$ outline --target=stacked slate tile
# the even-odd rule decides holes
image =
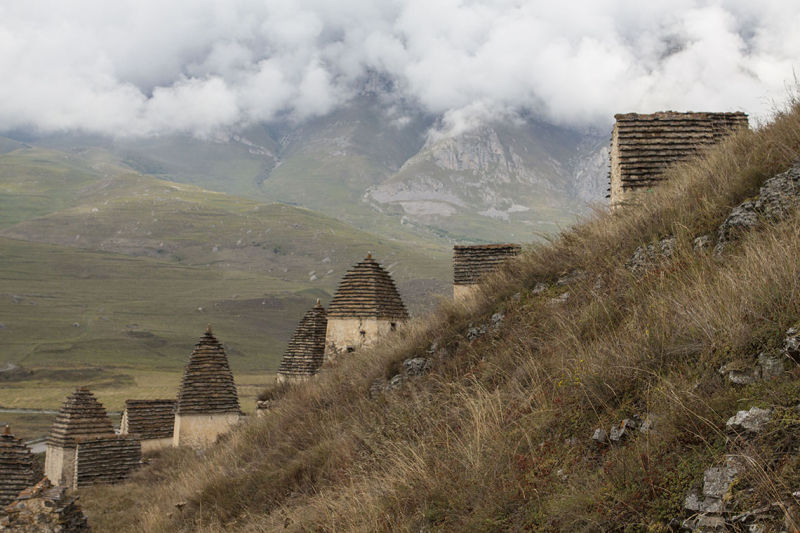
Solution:
[[[480,278],[494,271],[511,258],[519,254],[522,246],[515,244],[487,244],[489,245],[455,246],[453,259],[454,269],[454,285],[474,285],[478,283]]]
[[[36,485],[26,489],[20,493],[13,503],[4,508],[5,515],[0,518],[0,531],[27,533],[38,532],[87,533],[91,531],[86,517],[77,503],[77,498],[66,496],[67,486],[53,486],[49,479],[45,477]]]
[[[625,192],[650,187],[662,180],[664,171],[672,165],[688,158],[701,150],[717,143],[736,130],[748,127],[748,116],[743,113],[683,113],[668,111],[651,114],[617,114],[612,136],[611,159],[611,204],[618,203]]]
[[[120,433],[135,435],[141,440],[150,440],[168,438],[172,438],[173,434],[176,400],[171,399],[138,400],[128,399],[126,403],[121,425]]]
[[[48,445],[63,447],[75,447],[78,439],[82,439],[114,435],[112,423],[104,407],[96,399],[87,387],[80,387],[71,395],[67,398],[57,416],[48,439]]]
[[[284,354],[277,375],[286,379],[302,379],[317,374],[324,360],[327,325],[327,314],[319,299],[316,305],[304,315],[293,336]]]
[[[407,319],[409,315],[389,273],[384,269],[368,254],[366,258],[346,273],[339,285],[328,312],[328,318],[358,318]]]
[[[0,508],[4,507],[15,500],[21,491],[33,485],[36,480],[35,458],[31,452],[20,439],[15,438],[11,433],[10,428],[6,425],[3,433],[0,437]]]
[[[225,351],[208,326],[207,330],[195,347],[185,368],[180,387],[176,408],[176,414],[240,413],[238,395]]]
[[[104,438],[97,438],[79,442],[76,451],[74,488],[78,489],[87,487],[97,483],[105,483],[109,484],[121,482],[128,478],[131,472],[142,465],[142,452],[141,443],[138,439],[126,436],[112,436]]]

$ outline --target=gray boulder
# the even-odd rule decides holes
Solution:
[[[630,419],[624,419],[618,426],[612,427],[609,436],[610,442],[617,444],[621,444],[632,436],[637,426],[636,422]]]
[[[606,444],[608,441],[608,434],[605,430],[601,428],[597,428],[592,435],[592,439],[595,443],[599,445]]]
[[[765,429],[769,422],[773,411],[769,409],[761,409],[757,407],[753,407],[748,411],[740,411],[729,419],[726,424],[726,429],[729,433],[741,435],[744,434],[755,434],[760,432]]]

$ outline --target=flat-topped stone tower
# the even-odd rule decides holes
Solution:
[[[409,315],[390,275],[368,254],[366,258],[346,273],[339,285],[328,312],[328,319],[325,350],[325,359],[332,359],[343,353],[352,352],[358,348],[372,343],[382,336],[399,328],[408,320]]]
[[[277,383],[296,381],[304,381],[317,373],[322,365],[324,358],[328,320],[326,311],[318,298],[315,306],[306,313],[301,320],[285,352],[277,374]]]
[[[208,326],[205,333],[195,347],[190,357],[181,382],[175,413],[173,435],[173,446],[190,446],[194,448],[203,448],[214,443],[219,435],[227,432],[240,421],[241,414],[237,391],[225,351]]]
[[[742,112],[732,113],[678,112],[669,111],[650,114],[615,114],[616,122],[612,131],[610,182],[610,201],[612,209],[621,206],[636,194],[649,189],[662,180],[664,171],[673,164],[685,160],[701,150],[719,142],[736,130],[748,127],[748,116]]]
[[[497,270],[501,265],[521,252],[521,246],[517,244],[488,244],[486,245],[465,245],[455,246],[453,259],[454,273],[454,300],[460,300],[465,299],[474,292],[482,277]]]
[[[126,403],[120,426],[120,435],[134,435],[140,440],[143,452],[172,446],[175,417],[176,399],[137,400],[129,399]]]
[[[36,475],[34,465],[35,458],[29,449],[21,440],[14,437],[8,425],[6,425],[0,438],[0,509],[13,502],[22,490],[34,485]]]
[[[81,387],[66,399],[52,427],[46,448],[45,475],[56,485],[72,486],[76,475],[75,466],[76,449],[81,440],[115,436],[111,420],[108,416],[105,409],[97,400],[87,387]]]
[[[46,476],[39,483],[22,491],[14,502],[0,511],[0,531],[24,533],[87,533],[91,531],[86,517],[77,503],[77,498],[66,496],[67,486],[54,486]]]

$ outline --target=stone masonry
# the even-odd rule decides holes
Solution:
[[[126,401],[126,406],[121,420],[120,435],[135,435],[141,442],[143,452],[158,449],[172,445],[176,403],[175,399],[136,400],[130,399]]]
[[[78,444],[81,440],[103,437],[114,437],[114,432],[112,423],[103,407],[86,387],[81,387],[66,399],[53,425],[46,448],[45,475],[58,485],[70,486],[74,483],[75,475],[75,455]]]
[[[112,436],[87,440],[79,442],[76,450],[75,465],[75,476],[72,486],[77,489],[84,488],[97,483],[117,483],[126,480],[131,472],[142,465],[142,447],[139,440],[129,436]]]
[[[616,122],[612,131],[610,186],[610,202],[613,209],[629,201],[637,193],[647,190],[662,181],[664,171],[673,164],[685,160],[701,150],[719,142],[735,130],[748,127],[748,116],[743,113],[683,113],[669,111],[650,114],[615,114]]]
[[[6,425],[3,433],[0,437],[0,509],[13,502],[23,489],[30,487],[34,484],[36,475],[34,466],[35,458],[31,452],[23,442],[12,435],[9,426]]]
[[[454,247],[453,265],[454,269],[454,299],[462,300],[472,293],[482,277],[496,270],[504,263],[521,252],[521,246],[516,244],[490,244],[470,246],[464,245]]]
[[[54,486],[46,476],[36,485],[22,491],[13,503],[4,508],[4,515],[0,512],[0,532],[29,533],[87,533],[91,531],[86,518],[77,502],[77,498],[66,496],[67,486]]]
[[[318,299],[316,305],[304,315],[293,336],[284,354],[277,376],[278,383],[286,381],[300,381],[305,380],[317,373],[322,365],[324,358],[326,334],[328,321],[326,311]]]
[[[368,254],[366,258],[346,273],[339,285],[328,312],[328,323],[326,333],[325,359],[333,359],[344,353],[351,352],[362,346],[368,345],[402,326],[408,320],[409,315],[389,273],[383,268]]]
[[[185,368],[176,405],[173,434],[173,446],[190,446],[194,448],[203,448],[215,442],[218,436],[229,431],[231,427],[239,423],[241,416],[237,391],[225,351],[208,326],[205,333],[195,347]]]

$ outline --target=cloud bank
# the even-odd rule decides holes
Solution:
[[[582,128],[608,126],[617,112],[666,110],[743,110],[759,117],[768,114],[773,102],[784,100],[800,60],[800,4],[795,0],[649,0],[577,0],[558,2],[547,0],[119,0],[113,2],[90,0],[4,0],[0,5],[0,131],[25,129],[40,132],[80,131],[123,136],[148,136],[181,132],[202,136],[252,123],[287,117],[299,121],[329,112],[354,97],[367,74],[377,72],[393,81],[395,94],[444,119],[442,124],[458,130],[500,113],[534,113],[554,123]]]

